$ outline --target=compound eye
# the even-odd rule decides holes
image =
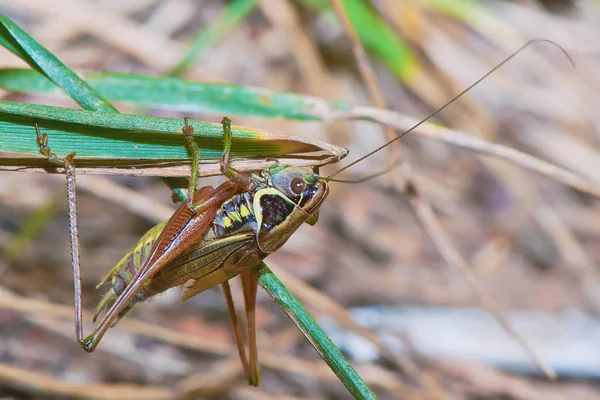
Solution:
[[[291,190],[294,194],[299,195],[305,190],[306,186],[306,184],[303,179],[299,178],[293,178],[290,185]]]

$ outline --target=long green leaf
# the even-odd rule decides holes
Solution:
[[[76,162],[81,165],[126,168],[130,166],[140,166],[140,161],[145,161],[146,165],[167,161],[190,160],[181,131],[183,123],[182,119],[127,115],[12,102],[0,101],[0,150],[9,153],[39,155],[34,126],[37,122],[42,132],[48,134],[50,147],[60,157],[76,151]],[[339,159],[345,155],[345,151],[338,147],[307,138],[272,133],[249,127],[233,126],[232,155],[237,158],[259,158],[262,168],[273,162],[264,160],[268,157],[278,157],[285,163],[288,157],[305,158],[308,164],[321,164]],[[201,175],[220,174],[216,165],[222,153],[222,125],[199,121],[190,121],[202,156]],[[41,159],[10,159],[0,158],[0,167],[17,166],[40,166]],[[182,170],[180,174],[157,171],[147,175],[184,175],[190,173]],[[259,165],[250,164],[246,169],[259,169]],[[128,164],[123,160],[136,161]],[[95,159],[97,163],[88,163]]]
[[[187,160],[189,156],[180,135],[167,135],[181,132],[182,120],[135,116],[122,116],[94,89],[30,36],[8,19],[0,14],[0,42],[43,74],[28,71],[52,88],[58,86],[85,108],[96,111],[106,111],[98,114],[78,110],[5,102],[0,104],[2,116],[0,142],[0,151],[30,154],[38,154],[33,132],[33,123],[38,122],[49,136],[52,150],[60,156],[76,151],[78,158],[85,157],[100,158],[104,161],[114,159],[153,160]],[[265,132],[249,128],[234,127],[234,138],[237,132],[238,144],[237,149],[234,140],[233,157],[270,157],[298,152],[303,153],[327,149],[336,153],[334,159],[346,153],[333,146],[317,144],[316,149],[312,144],[306,148],[305,144],[291,144],[296,141],[303,143],[304,139],[296,137],[285,138],[280,135],[265,137]],[[208,123],[193,122],[201,151],[201,156],[204,161],[218,160],[221,150],[218,138],[222,133],[220,126]],[[11,165],[12,160],[2,160],[3,165]],[[120,91],[126,91],[128,87],[121,87]],[[214,168],[206,168],[216,173]],[[139,135],[144,132],[153,134]]]
[[[45,76],[68,94],[74,100],[85,109],[89,110],[119,113],[108,101],[103,98],[82,79],[44,47],[4,15],[0,14],[0,44],[4,46],[26,62],[34,69]],[[177,183],[170,178],[163,178],[176,197],[181,197],[183,191],[175,187]]]
[[[341,101],[327,101],[319,98],[289,93],[278,93],[266,89],[222,84],[193,82],[174,78],[154,77],[113,73],[82,72],[81,76],[101,95],[108,100],[132,103],[140,106],[151,107],[190,112],[199,112],[222,115],[258,116],[270,118],[275,117],[300,120],[318,120],[334,111],[344,111],[352,108],[349,103]],[[59,91],[54,84],[35,71],[24,69],[0,69],[0,88],[16,92],[39,94],[55,94]]]

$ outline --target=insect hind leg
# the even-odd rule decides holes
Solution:
[[[35,126],[36,140],[40,153],[52,163],[63,167],[65,172],[67,182],[67,186],[69,222],[69,229],[71,249],[73,277],[74,285],[74,314],[76,338],[78,343],[83,347],[82,304],[81,273],[80,265],[79,242],[77,219],[76,185],[74,159],[75,151],[65,157],[61,158],[51,151],[48,141],[48,135],[44,133],[40,133],[39,127],[36,121]]]
[[[228,281],[224,281],[221,285],[226,301],[231,322],[236,342],[238,352],[240,360],[242,364],[244,372],[246,377],[250,377],[250,369],[246,353],[242,331],[242,329],[238,319],[233,300],[229,283]]]
[[[249,352],[249,372],[247,375],[248,383],[253,386],[260,386],[260,372],[257,349],[256,326],[256,299],[258,286],[258,282],[254,276],[248,271],[244,271],[240,275],[243,290],[246,319],[247,337]]]

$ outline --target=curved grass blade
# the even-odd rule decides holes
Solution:
[[[0,101],[0,148],[3,152],[35,155],[39,154],[33,126],[37,122],[43,132],[48,134],[53,151],[60,157],[73,151],[77,153],[76,163],[90,168],[94,165],[126,169],[132,166],[155,165],[169,161],[189,161],[181,131],[182,119],[127,115],[12,102]],[[264,161],[268,157],[277,157],[287,164],[290,159],[305,159],[308,164],[320,164],[337,161],[347,153],[344,149],[304,137],[275,134],[249,127],[232,126],[233,138],[232,154],[237,158],[260,158],[260,164],[270,165],[273,161]],[[220,174],[217,167],[222,151],[222,127],[218,124],[199,121],[191,121],[204,163],[201,167],[201,175]],[[18,167],[29,165],[37,167],[44,166],[45,160],[23,159],[11,165]],[[10,160],[0,158],[0,166],[10,167]],[[190,173],[182,169],[179,177]],[[156,170],[157,175],[170,175]],[[259,166],[255,163],[246,168]]]
[[[115,108],[95,92],[90,86],[67,67],[51,53],[24,31],[4,15],[0,14],[0,44],[12,52],[64,90],[74,100],[84,108],[92,110],[117,112]]]
[[[267,266],[263,261],[258,266],[251,270],[251,273],[258,279],[259,283],[273,298],[278,305],[283,309],[302,332],[312,345],[342,382],[355,399],[378,399],[375,395],[368,387],[322,329],[317,324],[297,300]]]
[[[239,86],[223,84],[193,82],[175,78],[142,76],[136,75],[112,73],[83,72],[79,74],[101,95],[108,100],[127,102],[142,106],[189,112],[198,112],[221,115],[257,116],[271,118],[276,117],[299,120],[318,120],[334,111],[346,111],[352,107],[349,103],[341,101],[329,101],[319,98],[290,93],[280,93],[261,88]],[[57,86],[35,71],[24,69],[0,69],[0,88],[16,92],[53,95],[59,93]]]
[[[33,69],[39,72],[65,91],[69,96],[85,109],[89,110],[119,113],[108,101],[103,98],[82,79],[50,52],[4,15],[0,14],[0,45],[2,45],[29,64]],[[178,183],[169,178],[162,178],[172,190],[176,198],[181,197],[181,189],[174,187]]]
[[[35,143],[29,136],[31,125],[38,120],[51,138],[53,151],[60,156],[75,151],[78,157],[97,157],[104,161],[128,159],[137,160],[150,160],[154,162],[189,159],[181,138],[158,134],[172,134],[181,132],[181,121],[149,117],[121,116],[99,93],[42,46],[6,17],[0,14],[0,42],[43,74],[36,76],[52,86],[58,86],[86,109],[107,112],[97,114],[78,110],[5,102],[0,103],[0,115],[3,120],[0,124],[3,133],[0,137],[0,147],[2,151],[38,155]],[[277,143],[265,139],[264,132],[247,128],[234,127],[234,135],[240,142],[236,153],[235,140],[232,157],[270,157],[298,152],[306,153],[309,148],[290,144],[297,141],[304,142],[303,138],[272,137]],[[194,126],[203,159],[210,161],[218,159],[221,150],[216,138],[221,136],[221,128],[214,124],[197,122]],[[324,145],[335,154],[332,160],[344,155],[344,151],[334,146]],[[142,132],[155,134],[141,136]],[[3,160],[5,166],[11,161]],[[125,164],[121,163],[117,166],[123,168]],[[43,124],[51,121],[51,126]],[[18,166],[23,166],[22,159]]]

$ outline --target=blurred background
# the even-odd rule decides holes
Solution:
[[[315,227],[304,226],[267,262],[322,325],[381,399],[600,399],[600,310],[599,251],[600,207],[596,198],[506,161],[485,157],[443,142],[406,135],[396,153],[409,163],[391,173],[356,185],[334,184]],[[258,311],[258,339],[263,378],[260,388],[247,387],[235,349],[225,303],[217,287],[181,304],[177,288],[138,306],[108,334],[93,354],[85,354],[75,342],[71,313],[73,301],[64,176],[2,172],[0,176],[0,393],[1,399],[98,398],[342,399],[351,397],[284,313],[260,289]],[[366,49],[389,108],[417,119],[427,116],[530,39],[544,38],[564,46],[576,66],[553,44],[535,43],[433,119],[439,124],[533,155],[579,174],[594,185],[600,184],[600,130],[598,117],[600,8],[596,1],[347,0],[347,9]],[[352,45],[326,0],[0,0],[0,9],[73,69],[173,76],[191,80],[253,86],[369,105],[369,96],[353,56]],[[79,224],[82,246],[85,322],[105,290],[95,286],[146,230],[175,208],[169,190],[156,178],[79,176]],[[382,126],[366,121],[323,123],[233,117],[236,124],[315,138],[349,148],[350,154],[341,166],[385,142]],[[560,377],[548,381],[518,344],[483,307],[490,296],[517,333]],[[356,179],[385,168],[393,158],[380,153],[345,173],[344,178]],[[1,99],[75,107],[69,99],[4,93]],[[116,104],[123,113],[184,117],[180,114]],[[132,205],[106,195],[128,188],[142,195]],[[27,66],[3,48],[0,59],[1,67]],[[190,118],[218,122],[223,115],[186,114]],[[201,184],[217,184],[223,178],[209,178]]]

